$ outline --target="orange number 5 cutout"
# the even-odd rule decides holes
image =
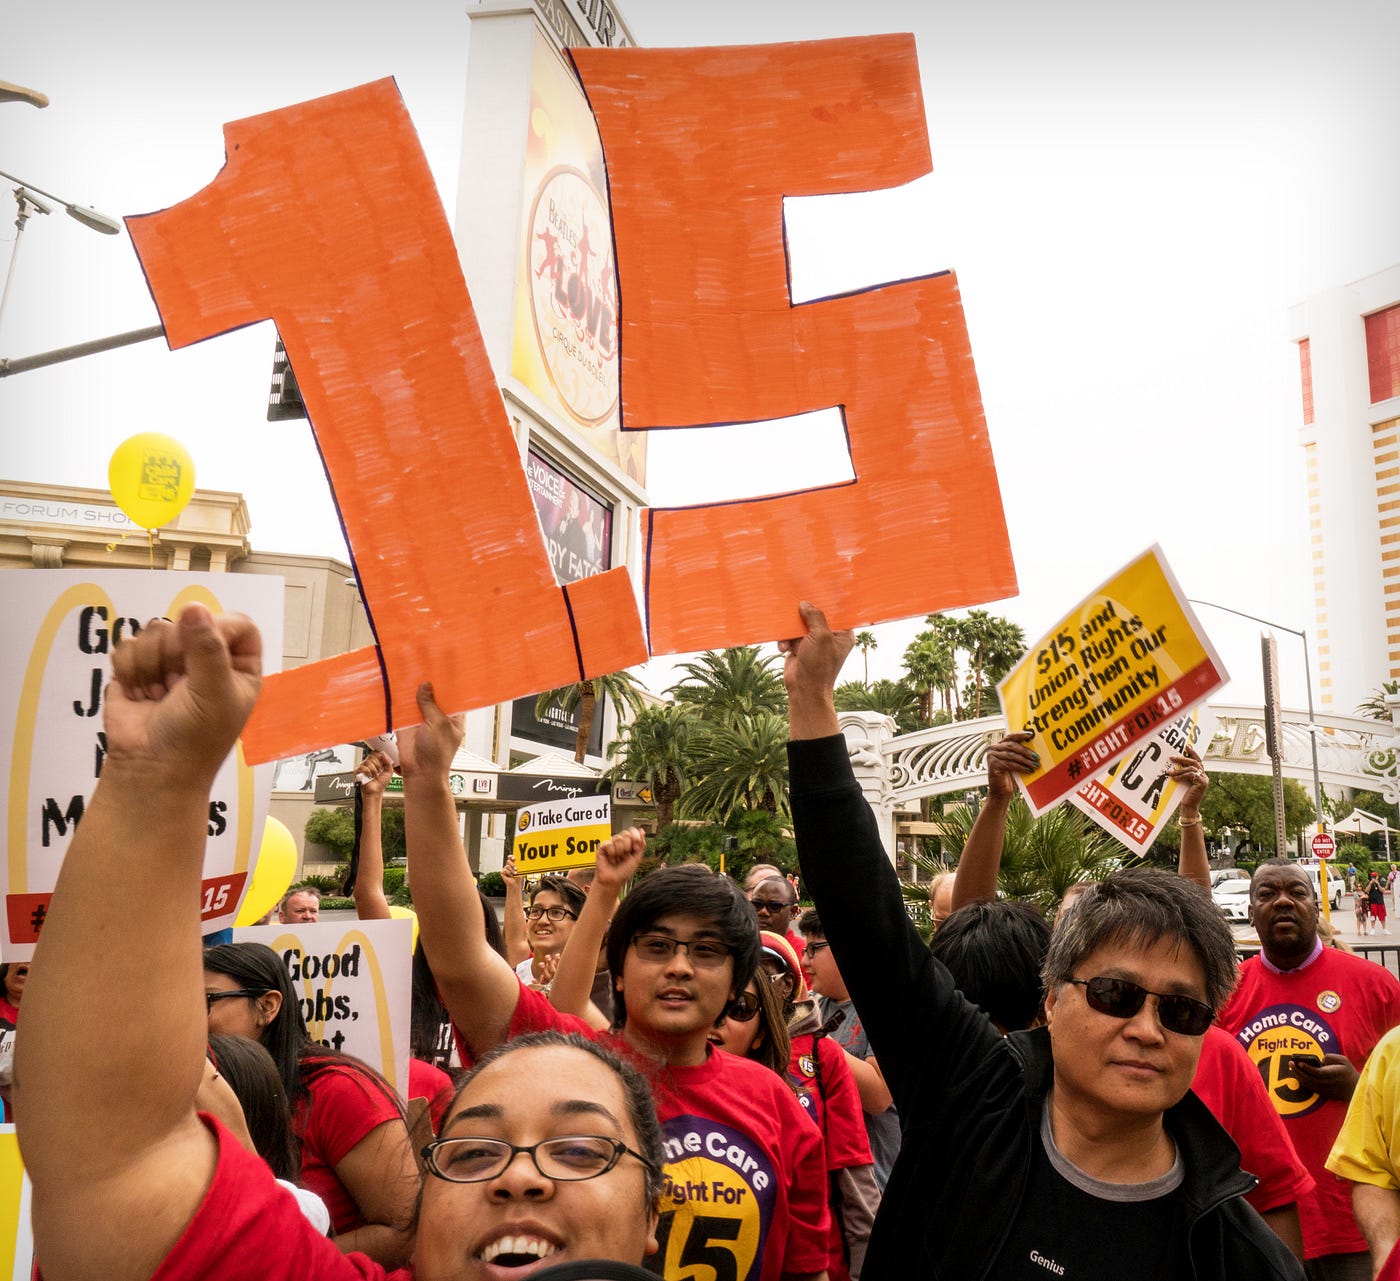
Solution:
[[[610,190],[619,280],[622,415],[624,430],[754,421],[842,406],[856,481],[792,494],[774,476],[774,498],[648,513],[645,587],[651,648],[656,654],[791,635],[798,598],[821,602],[834,626],[852,626],[1013,595],[1016,581],[958,288],[951,272],[797,306],[790,303],[782,197],[882,188],[911,181],[931,167],[913,36],[894,36],[768,46],[682,50],[571,50],[602,137]]]

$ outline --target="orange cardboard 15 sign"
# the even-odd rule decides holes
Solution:
[[[173,348],[267,318],[274,319],[296,373],[343,524],[377,645],[268,677],[242,741],[249,761],[260,762],[418,722],[416,689],[431,678],[440,705],[454,709],[487,705],[640,663],[648,657],[631,583],[624,568],[556,587],[506,413],[483,345],[447,222],[418,140],[393,81],[387,80],[226,126],[227,163],[210,187],[172,209],[127,222]]]
[[[699,649],[792,634],[799,597],[820,601],[835,625],[852,626],[1011,595],[1015,579],[957,285],[950,273],[795,307],[788,296],[782,197],[892,186],[928,170],[928,147],[912,36],[737,49],[573,51],[605,143],[619,268],[624,429],[753,421],[839,405],[845,415],[856,483],[751,502],[647,513],[646,594],[653,652]],[[173,348],[270,317],[277,324],[300,384],[358,574],[377,645],[270,677],[243,738],[248,761],[262,761],[416,722],[415,688],[431,678],[443,707],[480,707],[642,662],[649,654],[625,568],[557,588],[444,214],[397,88],[389,80],[226,126],[227,166],[209,187],[173,209],[127,221]]]

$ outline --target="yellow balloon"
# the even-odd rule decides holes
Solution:
[[[411,933],[412,943],[412,950],[416,949],[418,940],[419,930],[418,919],[414,910],[404,906],[396,905],[391,905],[389,909],[391,917],[395,919],[408,919],[412,921],[412,929]]]
[[[235,918],[235,926],[253,925],[275,907],[290,886],[296,869],[297,853],[294,838],[288,828],[277,819],[269,816],[266,820],[262,841],[245,898]]]
[[[193,495],[195,483],[194,465],[188,451],[177,441],[164,434],[149,432],[130,437],[116,448],[109,463],[109,486],[116,502],[134,523],[149,530],[162,527],[179,515]]]

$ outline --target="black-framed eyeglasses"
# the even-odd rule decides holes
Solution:
[[[525,912],[527,919],[536,921],[545,916],[552,922],[557,923],[567,918],[577,919],[577,914],[567,908],[560,906],[540,907],[531,905]]]
[[[518,1154],[527,1153],[539,1174],[554,1181],[582,1181],[598,1177],[612,1170],[624,1155],[631,1155],[649,1169],[655,1171],[657,1167],[620,1140],[594,1135],[571,1135],[550,1138],[529,1146],[517,1146],[502,1140],[478,1137],[456,1137],[433,1140],[420,1151],[431,1174],[450,1182],[471,1184],[501,1177]]]
[[[823,941],[810,941],[805,944],[805,955],[811,955],[830,947],[829,942]]]
[[[213,1004],[217,1001],[237,997],[258,998],[272,989],[261,989],[239,988],[229,990],[209,992],[205,992],[206,1005],[207,1011],[212,1012]]]
[[[660,963],[669,962],[676,954],[678,948],[684,948],[692,964],[698,968],[719,968],[730,955],[730,948],[722,942],[712,939],[679,940],[667,935],[657,934],[640,934],[633,938],[632,945],[638,956],[645,960]]]
[[[746,1023],[752,1021],[760,1011],[760,999],[754,994],[746,992],[734,998],[726,1008],[726,1017],[733,1020]]]
[[[1210,1006],[1193,998],[1178,994],[1164,994],[1152,992],[1128,980],[1101,976],[1087,980],[1070,978],[1068,982],[1085,988],[1086,1001],[1093,1010],[1124,1020],[1132,1018],[1140,1011],[1149,995],[1157,997],[1157,1016],[1164,1030],[1183,1035],[1202,1036],[1214,1021],[1214,1012]]]
[[[754,909],[771,913],[777,912],[791,908],[794,904],[772,900],[752,899],[751,904]]]

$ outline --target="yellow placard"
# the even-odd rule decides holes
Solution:
[[[517,813],[513,849],[517,869],[521,875],[533,875],[592,865],[596,862],[598,846],[612,836],[611,796],[581,796],[574,798],[549,801],[524,807]]]
[[[1041,814],[1145,739],[1195,706],[1229,678],[1165,561],[1155,544],[1095,590],[1040,639],[997,687],[1009,728],[1033,734],[1029,747],[1040,756],[1039,769],[1017,777],[1034,814]]]
[[[30,1197],[14,1125],[2,1125],[0,1129],[0,1277],[29,1277],[32,1267],[33,1243],[30,1222]]]

